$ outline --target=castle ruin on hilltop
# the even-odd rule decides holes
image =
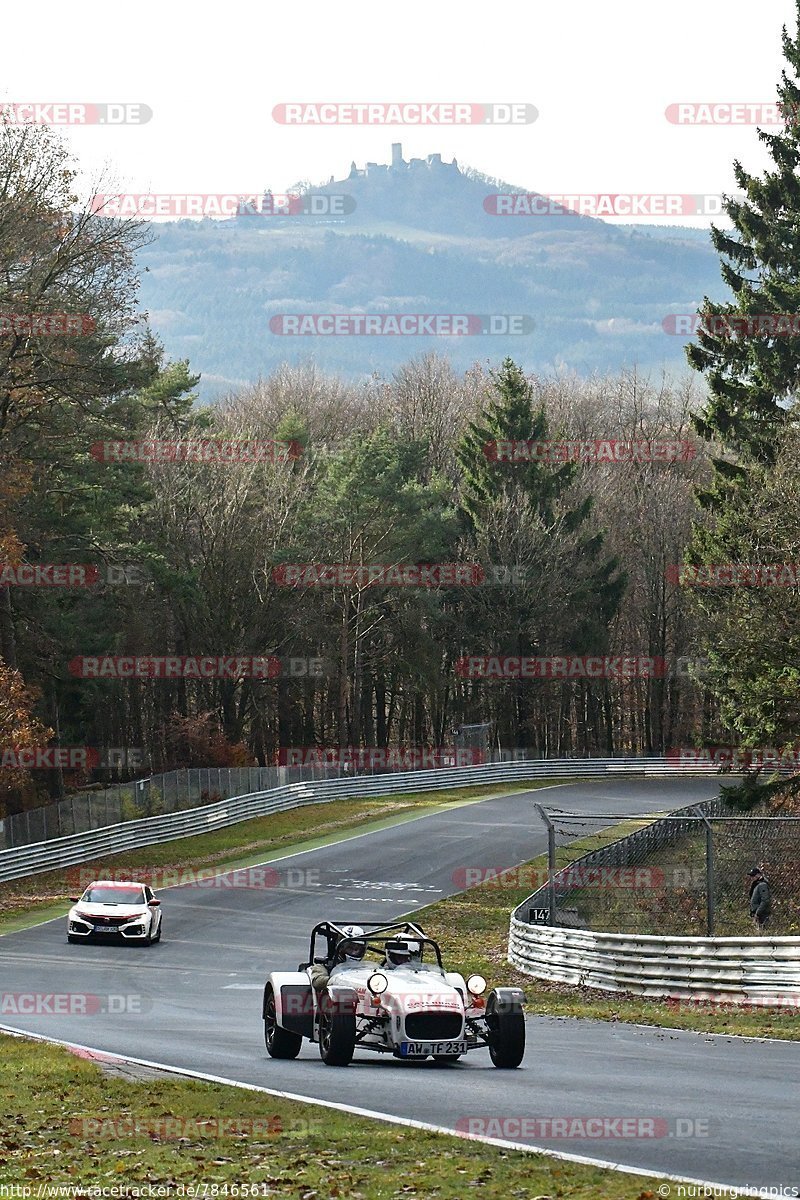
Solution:
[[[425,158],[412,158],[407,162],[403,159],[401,143],[392,143],[392,159],[390,164],[367,162],[365,168],[361,169],[357,168],[355,161],[352,162],[348,180],[361,179],[376,175],[398,174],[402,172],[417,171],[425,169],[434,171],[459,172],[456,157],[450,162],[443,162],[441,154],[437,153],[429,155]]]

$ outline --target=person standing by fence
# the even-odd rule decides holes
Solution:
[[[747,873],[750,880],[749,898],[750,902],[750,913],[754,920],[756,927],[759,931],[764,929],[771,913],[772,903],[770,887],[766,878],[760,868],[754,867]]]

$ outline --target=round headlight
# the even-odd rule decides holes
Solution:
[[[371,974],[367,981],[367,986],[370,992],[374,995],[380,995],[384,993],[388,987],[388,980],[386,976],[379,972]]]
[[[486,989],[486,980],[480,974],[473,974],[466,980],[467,988],[471,995],[476,996],[482,995]]]

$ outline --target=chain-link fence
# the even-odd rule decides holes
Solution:
[[[181,811],[233,796],[277,786],[278,768],[205,768],[178,770],[140,780],[89,789],[68,796],[59,802],[13,815],[0,822],[0,849],[30,844],[143,817]]]
[[[748,936],[758,932],[750,915],[751,868],[759,867],[767,878],[773,908],[763,932],[778,935],[800,934],[800,817],[776,816],[762,808],[743,813],[730,807],[720,797],[654,820],[653,816],[583,816],[537,806],[549,833],[548,869],[528,906],[530,921],[606,932],[682,936]]]

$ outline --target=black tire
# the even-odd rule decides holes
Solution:
[[[524,1012],[492,1013],[489,1031],[489,1048],[491,1059],[495,1067],[506,1069],[517,1068],[521,1063],[525,1053],[526,1030]]]
[[[266,1049],[270,1057],[277,1059],[291,1060],[297,1057],[302,1046],[302,1036],[282,1028],[277,1022],[274,992],[272,986],[268,984],[265,995],[264,1018],[264,1032]]]
[[[326,1012],[323,1004],[320,1011],[319,1022],[319,1042],[320,1056],[326,1065],[335,1066],[347,1066],[351,1062],[354,1051],[356,1035],[356,1013]]]
[[[159,924],[157,935],[151,940],[155,943],[159,943],[161,941],[163,921],[163,917]]]
[[[68,943],[75,944],[82,940],[86,940],[78,936],[73,935],[68,933],[67,938]]]

